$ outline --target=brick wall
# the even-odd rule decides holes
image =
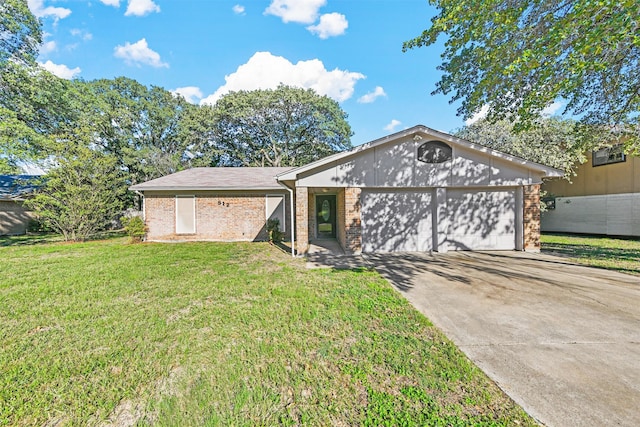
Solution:
[[[345,220],[345,244],[342,248],[348,253],[357,253],[361,252],[362,248],[361,212],[361,205],[360,201],[361,189],[356,187],[349,187],[344,189],[344,205],[345,212],[344,216]]]
[[[337,225],[336,236],[339,243],[343,249],[346,247],[346,231],[345,226],[346,222],[345,209],[345,191],[341,190],[337,195],[336,200],[337,208]]]
[[[148,230],[147,239],[160,241],[173,240],[253,241],[268,240],[268,235],[266,229],[266,193],[241,194],[233,193],[196,193],[196,234],[175,234],[175,194],[152,194],[146,193],[145,198],[145,217]],[[285,195],[285,238],[290,239],[290,221],[289,196]]]
[[[524,186],[523,199],[524,210],[523,214],[524,236],[524,251],[540,251],[540,184],[533,185]]]
[[[316,194],[309,191],[308,196],[308,237],[310,241],[318,238],[317,231],[317,227]]]
[[[307,253],[309,244],[309,195],[308,187],[296,187],[295,201],[296,223],[296,245],[297,253],[299,256]]]
[[[33,213],[24,208],[21,202],[19,202],[8,200],[2,200],[0,203],[0,235],[21,235],[26,233],[28,224],[31,219],[35,217]]]

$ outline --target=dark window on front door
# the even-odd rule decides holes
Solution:
[[[316,198],[316,212],[317,234],[319,238],[336,238],[336,195],[318,195]]]

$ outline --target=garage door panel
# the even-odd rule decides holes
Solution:
[[[362,220],[363,252],[428,251],[432,249],[432,192],[374,191],[369,190],[362,193]]]
[[[515,227],[516,222],[515,207],[515,190],[487,191],[459,190],[450,190],[447,197],[449,228],[447,241],[450,249],[459,250],[501,250],[514,249],[516,232]]]

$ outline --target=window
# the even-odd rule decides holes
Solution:
[[[285,221],[285,199],[283,195],[266,195],[266,219],[279,219],[280,231],[284,231],[286,226]]]
[[[194,234],[196,231],[195,204],[195,196],[176,196],[176,234]]]
[[[627,161],[624,152],[624,148],[622,144],[620,144],[610,147],[606,147],[592,152],[592,167],[623,162]]]
[[[427,163],[443,163],[452,159],[452,148],[446,143],[439,141],[430,141],[418,146],[417,159],[422,162]]]

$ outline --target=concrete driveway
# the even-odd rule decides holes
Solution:
[[[367,259],[418,309],[436,325],[510,396],[538,421],[549,426],[640,426],[640,278],[608,271],[573,265],[560,258],[536,254],[512,252],[455,252],[435,255],[406,254],[366,255]]]

